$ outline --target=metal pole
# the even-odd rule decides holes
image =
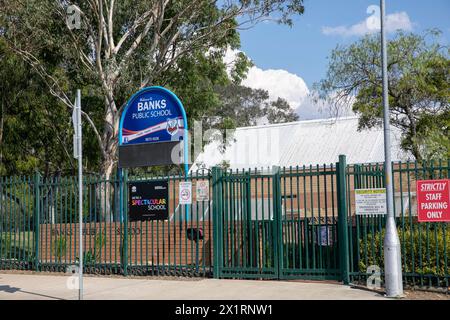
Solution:
[[[380,0],[381,6],[381,27],[382,61],[383,89],[383,98],[384,134],[385,168],[386,201],[387,205],[386,231],[384,241],[384,265],[385,277],[386,297],[399,297],[403,295],[402,271],[401,260],[400,242],[397,231],[393,209],[393,193],[392,170],[390,135],[390,122],[389,111],[388,88],[387,57],[385,25],[385,0]]]
[[[188,140],[188,131],[187,122],[185,122],[184,126],[185,126],[184,130],[183,147],[183,151],[184,157],[183,155],[184,165],[185,177],[185,181],[188,181],[189,171],[189,159]],[[185,221],[188,222],[189,220],[189,205],[185,205]]]
[[[83,185],[82,166],[82,137],[81,114],[81,93],[79,89],[77,91],[77,102],[76,106],[77,110],[78,126],[77,132],[78,136],[77,142],[78,154],[78,170],[79,204],[78,202],[79,210],[79,300],[83,300],[83,241],[82,237],[83,221],[83,203],[82,198],[83,194],[82,189]]]

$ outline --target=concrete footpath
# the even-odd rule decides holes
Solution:
[[[262,300],[312,300],[316,299],[325,300],[374,300],[385,299],[379,294],[364,290],[356,289],[336,283],[245,280],[190,279],[170,280],[162,279],[134,278],[102,277],[85,276],[84,281],[84,299],[89,300],[133,299],[164,300],[243,300],[247,299]],[[78,298],[78,290],[69,289],[75,280],[63,275],[26,274],[0,273],[0,300],[11,299],[17,300],[26,299],[49,299],[70,300]]]

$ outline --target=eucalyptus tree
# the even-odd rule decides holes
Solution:
[[[392,125],[400,129],[403,135],[402,144],[404,149],[411,152],[417,160],[448,157],[448,136],[450,128],[450,55],[449,47],[439,42],[440,31],[431,30],[422,35],[411,33],[398,32],[388,43],[388,64],[390,119]],[[353,110],[359,117],[359,129],[382,126],[382,93],[380,43],[378,35],[368,35],[347,46],[338,46],[331,54],[326,78],[313,86],[317,98],[326,99],[333,113],[338,114],[343,106],[351,104]]]
[[[250,27],[264,20],[273,20],[279,23],[291,25],[293,16],[304,12],[303,0],[226,0],[222,1],[204,0],[124,0],[120,1],[110,0],[0,0],[0,36],[4,37],[10,49],[22,58],[44,82],[48,91],[70,111],[74,106],[74,91],[80,86],[84,97],[82,115],[89,128],[89,144],[95,143],[101,156],[98,169],[106,179],[110,179],[117,161],[119,119],[129,96],[141,88],[153,85],[164,85],[172,89],[184,100],[188,115],[192,118],[200,116],[210,109],[218,106],[218,99],[212,89],[216,84],[225,84],[227,80],[223,56],[228,48],[237,49],[240,44],[238,29]],[[245,68],[232,71],[235,80],[245,73]],[[109,197],[109,190],[102,188],[101,198]],[[110,212],[109,208],[104,208],[103,212]],[[236,64],[243,66],[245,62]]]
[[[292,24],[292,15],[304,13],[303,0],[236,0],[215,1],[207,0],[143,0],[139,1],[91,0],[75,1],[41,0],[2,0],[1,7],[4,23],[4,33],[10,47],[28,63],[45,81],[50,92],[69,108],[73,108],[73,92],[77,83],[84,84],[84,94],[95,92],[102,100],[102,105],[90,112],[83,111],[83,116],[91,128],[102,156],[100,172],[109,179],[117,160],[117,143],[119,119],[127,98],[131,93],[146,86],[166,83],[175,74],[183,78],[181,63],[191,60],[204,59],[220,67],[221,60],[227,47],[235,48],[239,46],[238,29],[249,27],[261,21],[270,19],[288,25]],[[50,66],[46,61],[48,54],[54,54],[61,63],[56,67]],[[187,105],[188,113],[196,113],[195,105]]]

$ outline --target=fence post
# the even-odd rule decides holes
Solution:
[[[251,196],[251,174],[250,170],[245,173],[245,219],[246,227],[245,232],[247,247],[247,265],[253,265],[253,248],[254,250],[252,237],[253,235],[252,231],[253,227],[252,225]]]
[[[33,217],[35,232],[34,231],[35,258],[34,256],[35,261],[34,262],[36,271],[39,271],[39,258],[40,254],[39,250],[40,234],[40,228],[39,230],[40,222],[40,175],[38,171],[35,172],[34,181],[34,219]]]
[[[123,222],[121,222],[124,227],[123,231],[122,254],[122,264],[124,276],[127,276],[128,272],[127,273],[128,263],[128,171],[126,168],[123,172],[123,181],[122,185],[123,203],[122,201]]]
[[[220,278],[220,268],[222,264],[222,229],[221,222],[223,217],[222,206],[222,182],[223,172],[221,168],[217,167],[212,167],[212,177],[213,199],[213,278]]]
[[[339,155],[339,161],[336,165],[337,171],[337,177],[338,181],[337,185],[338,207],[338,229],[339,239],[338,237],[339,245],[339,256],[341,275],[341,279],[346,286],[350,283],[349,270],[349,258],[348,235],[347,207],[347,199],[346,176],[346,171],[347,167],[346,162],[346,155]]]
[[[281,271],[283,262],[283,243],[282,236],[283,238],[282,227],[282,214],[281,193],[280,166],[273,166],[272,169],[273,174],[272,178],[273,200],[273,225],[274,227],[272,243],[274,244],[274,258],[275,276],[278,280],[281,277],[282,273]]]

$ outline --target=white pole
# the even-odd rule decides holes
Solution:
[[[83,186],[82,181],[83,177],[82,172],[82,137],[81,114],[81,93],[79,89],[77,91],[77,105],[76,103],[78,121],[77,126],[77,146],[78,152],[78,172],[79,204],[78,202],[79,210],[79,300],[83,300],[83,240],[82,236],[83,222],[83,195],[82,188]]]
[[[388,89],[387,56],[385,26],[385,0],[380,0],[381,4],[381,31],[382,53],[383,94],[383,98],[384,134],[385,168],[385,178],[386,192],[387,210],[386,231],[384,241],[384,265],[385,277],[386,297],[401,297],[403,294],[402,271],[401,258],[400,243],[397,231],[393,209],[393,193],[392,170],[390,136],[390,123],[389,110]]]

